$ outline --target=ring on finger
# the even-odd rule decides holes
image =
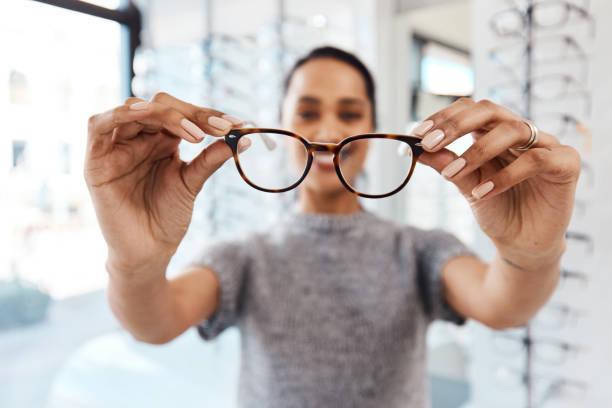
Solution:
[[[539,138],[539,129],[530,120],[524,120],[523,122],[529,127],[530,131],[530,137],[526,144],[522,146],[515,148],[515,150],[521,151],[525,151],[530,149],[532,147],[538,142]]]

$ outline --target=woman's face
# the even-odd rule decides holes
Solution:
[[[282,107],[282,127],[298,134],[313,142],[337,143],[349,136],[373,132],[371,103],[367,96],[365,82],[360,72],[346,63],[330,58],[318,58],[309,61],[295,71],[288,88]],[[312,166],[308,175],[300,187],[326,194],[346,191],[335,173],[331,154],[324,152],[315,152]],[[367,141],[362,141],[340,156],[342,175],[352,184],[363,167],[368,148]],[[303,153],[294,150],[295,146],[288,145],[289,153],[295,165],[303,168]]]

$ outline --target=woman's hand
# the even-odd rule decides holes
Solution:
[[[124,276],[147,278],[147,271],[168,263],[186,232],[190,222],[195,198],[206,180],[232,153],[223,140],[215,141],[188,164],[180,159],[178,146],[181,139],[194,143],[201,142],[207,133],[214,136],[223,136],[239,121],[220,112],[198,107],[179,100],[167,94],[159,93],[149,102],[130,97],[124,105],[94,116],[89,119],[87,148],[84,173],[101,229],[108,246],[107,267],[110,273],[116,272]]]
[[[530,140],[531,130],[524,120],[509,110],[486,100],[475,102],[468,98],[463,98],[431,116],[414,130],[417,136],[423,136],[422,144],[425,150],[419,160],[437,170],[447,179],[453,182],[467,199],[482,231],[490,237],[504,259],[517,267],[528,269],[557,262],[565,247],[565,234],[572,212],[575,193],[582,160],[576,150],[568,146],[561,145],[554,136],[539,131],[539,141],[528,151],[519,151],[513,148],[525,145]],[[458,138],[470,133],[474,136],[474,144],[459,157],[444,147]]]

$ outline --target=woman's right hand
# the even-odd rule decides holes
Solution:
[[[217,111],[195,106],[160,92],[149,102],[130,97],[124,105],[91,117],[88,125],[88,138],[84,174],[102,232],[108,247],[107,270],[112,275],[141,279],[153,278],[150,271],[163,271],[185,234],[191,219],[195,197],[209,176],[233,154],[223,140],[218,140],[207,147],[189,163],[180,160],[178,145],[182,138],[193,143],[201,143],[206,133],[213,136],[222,136],[241,121]]]

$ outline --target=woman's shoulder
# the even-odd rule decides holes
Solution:
[[[384,224],[389,228],[393,228],[396,232],[399,238],[404,242],[416,247],[432,247],[445,246],[452,242],[453,244],[459,241],[458,237],[454,234],[438,226],[430,227],[418,226],[411,224],[380,218],[379,223]]]

